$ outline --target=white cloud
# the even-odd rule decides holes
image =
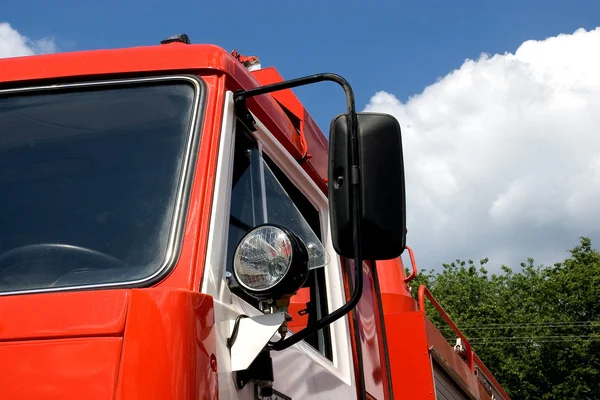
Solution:
[[[49,38],[44,38],[37,40],[32,40],[22,35],[17,31],[11,27],[11,25],[5,22],[0,22],[0,58],[23,56],[44,53],[52,53],[56,51],[56,45],[53,39]]]
[[[567,256],[566,250],[577,244],[579,236],[591,236],[594,243],[600,247],[600,72],[600,28],[590,31],[581,30],[540,41],[527,41],[513,54],[482,56],[477,60],[466,60],[464,64],[403,104],[391,94],[382,91],[374,95],[364,111],[389,112],[399,119],[403,132],[407,182],[408,220],[408,243],[414,248],[421,268],[431,268],[456,259],[490,257],[490,269],[495,270],[502,263],[517,269],[520,262],[531,256],[537,261],[550,264]]]

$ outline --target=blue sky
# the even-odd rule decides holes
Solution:
[[[481,52],[494,53],[514,52],[524,40],[541,39],[561,33],[571,33],[578,28],[593,28],[600,21],[600,1],[586,1],[442,1],[316,1],[214,1],[172,2],[152,0],[118,1],[33,0],[20,2],[7,0],[3,2],[0,18],[22,34],[31,38],[54,37],[60,51],[123,47],[156,44],[164,37],[181,32],[188,33],[194,43],[214,43],[232,51],[234,47],[243,54],[258,55],[264,65],[277,67],[286,79],[319,72],[336,72],[347,78],[355,89],[357,106],[360,111],[377,91],[386,90],[404,101],[462,64],[466,58],[477,58]],[[317,86],[298,90],[299,95],[322,128],[327,131],[330,118],[343,110],[343,96],[334,84],[325,83]]]

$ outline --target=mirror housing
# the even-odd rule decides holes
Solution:
[[[348,114],[341,114],[332,120],[329,141],[329,173],[328,192],[333,246],[337,253],[343,257],[351,259],[356,257],[353,238],[352,197],[352,182],[353,174],[360,174],[359,179],[361,183],[359,195],[362,199],[362,215],[360,223],[361,258],[365,260],[385,260],[397,258],[403,253],[406,243],[406,215],[404,167],[400,125],[396,118],[388,114],[376,113],[357,113],[358,156],[359,164],[354,173],[350,164],[351,138],[347,123]]]

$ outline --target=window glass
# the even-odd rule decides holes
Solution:
[[[265,222],[262,191],[260,181],[260,157],[256,143],[247,134],[238,134],[235,141],[234,158],[234,166],[232,180],[232,189],[226,266],[229,273],[232,269],[233,255],[238,243],[250,229]]]
[[[187,142],[189,137],[195,90],[189,82],[174,81],[160,82],[13,94],[0,94],[0,292],[111,283],[142,279],[155,273],[165,262]]]

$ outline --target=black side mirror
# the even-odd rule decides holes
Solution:
[[[355,255],[353,232],[352,195],[351,183],[356,180],[355,174],[360,174],[361,185],[359,195],[362,199],[362,213],[360,224],[361,258],[367,260],[385,260],[399,257],[404,250],[406,242],[406,213],[404,167],[400,125],[394,117],[388,114],[370,113],[357,113],[358,155],[358,167],[353,172],[350,165],[351,139],[347,123],[348,114],[340,115],[333,119],[330,130],[329,145],[329,202],[333,245],[337,253],[343,257],[354,259]]]

